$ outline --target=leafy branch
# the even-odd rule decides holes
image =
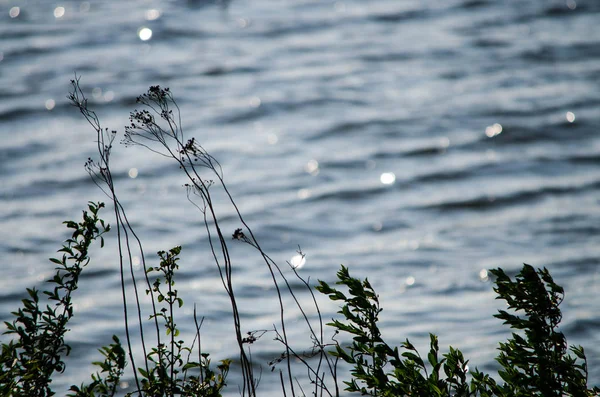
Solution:
[[[72,235],[58,252],[62,252],[61,258],[50,258],[51,262],[57,265],[55,275],[46,282],[54,285],[54,289],[41,291],[50,302],[44,308],[40,301],[39,291],[35,288],[27,288],[28,297],[22,300],[24,306],[11,314],[17,318],[11,322],[5,322],[7,330],[4,334],[13,335],[13,339],[2,345],[2,353],[0,357],[0,389],[12,395],[43,396],[50,396],[55,394],[50,388],[51,378],[55,372],[61,373],[65,370],[64,356],[68,356],[71,349],[64,339],[67,331],[67,324],[73,315],[72,293],[77,289],[80,275],[83,269],[90,261],[88,254],[91,243],[99,238],[103,247],[104,243],[102,235],[110,230],[110,226],[97,216],[104,204],[90,202],[81,222],[69,221],[64,222],[69,229],[73,229]]]

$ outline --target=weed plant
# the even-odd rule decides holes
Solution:
[[[124,394],[119,385],[128,365],[135,385],[126,396],[221,396],[230,369],[240,373],[241,383],[237,387],[241,396],[257,396],[262,363],[253,362],[250,350],[263,335],[270,335],[282,345],[282,353],[267,364],[278,375],[282,396],[339,396],[349,394],[386,396],[599,396],[600,388],[589,388],[586,356],[581,346],[568,347],[565,336],[558,331],[564,290],[554,282],[548,270],[525,265],[513,281],[502,269],[491,270],[498,298],[507,302],[510,312],[501,310],[495,316],[514,329],[511,339],[499,344],[497,361],[500,369],[495,377],[470,368],[460,350],[451,347],[441,354],[437,335],[430,334],[430,349],[423,357],[408,339],[398,346],[389,345],[382,337],[379,325],[380,300],[370,282],[352,277],[348,268],[341,266],[334,287],[321,280],[315,289],[288,264],[294,277],[300,281],[310,297],[308,304],[301,303],[284,272],[262,248],[240,212],[225,183],[221,165],[194,139],[184,137],[179,109],[169,89],[153,86],[137,100],[142,109],[132,112],[122,142],[127,146],[137,145],[171,159],[189,180],[185,185],[188,199],[198,210],[207,234],[211,255],[230,303],[238,356],[212,365],[209,353],[202,351],[201,336],[202,319],[194,312],[193,318],[183,319],[179,311],[184,304],[175,287],[182,246],[158,251],[157,266],[147,263],[142,244],[131,224],[118,197],[110,166],[110,156],[117,133],[102,127],[98,115],[91,109],[76,76],[69,98],[96,132],[98,158],[87,160],[85,167],[95,183],[108,196],[114,212],[123,308],[125,347],[116,335],[110,344],[99,349],[104,361],[93,362],[100,370],[91,375],[91,382],[71,386],[68,396],[112,396]],[[46,283],[51,287],[43,292],[48,302],[44,308],[36,288],[29,289],[20,309],[12,313],[15,319],[5,323],[8,341],[2,341],[0,396],[54,396],[50,385],[54,376],[63,372],[70,347],[65,341],[68,321],[73,317],[72,294],[77,288],[81,271],[89,263],[88,248],[98,238],[103,246],[103,235],[111,228],[97,215],[104,203],[89,203],[81,222],[64,222],[74,232],[60,250],[62,257],[50,260],[57,266],[55,276]],[[251,246],[268,270],[279,304],[279,320],[270,330],[246,330],[239,309],[232,276],[236,269],[229,245],[235,242]],[[287,334],[284,301],[287,294],[300,312],[308,330],[308,340],[292,342]],[[241,227],[230,233],[223,232],[212,194],[214,188],[222,189],[234,210]],[[339,317],[325,324],[315,294],[315,290],[340,304]],[[190,344],[181,339],[177,321],[193,321],[196,333]],[[340,360],[351,367],[350,373],[339,381],[338,366]],[[145,293],[151,299],[150,313],[143,313],[140,294]],[[144,272],[140,277],[134,270],[133,256],[139,254]],[[326,326],[333,330],[333,338],[325,340]],[[142,362],[135,362],[136,351],[143,352]]]
[[[81,222],[68,221],[64,222],[69,229],[73,229],[72,235],[58,251],[62,257],[49,259],[57,266],[55,276],[47,281],[53,287],[42,292],[49,304],[44,306],[40,301],[39,291],[35,288],[27,289],[27,297],[22,300],[22,307],[11,314],[16,318],[11,322],[5,322],[6,329],[5,333],[13,338],[6,343],[2,343],[2,353],[0,357],[0,388],[2,396],[50,396],[54,394],[50,388],[53,373],[62,373],[65,368],[64,357],[69,355],[71,348],[65,341],[66,327],[68,322],[73,316],[72,294],[78,287],[79,278],[83,269],[90,261],[88,254],[89,247],[94,240],[99,239],[103,246],[103,235],[111,228],[98,217],[98,211],[105,205],[90,202]]]

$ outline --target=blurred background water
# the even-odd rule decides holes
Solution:
[[[300,244],[307,257],[302,276],[333,281],[340,263],[349,266],[354,276],[368,277],[382,298],[384,336],[397,345],[408,337],[423,350],[430,332],[440,334],[440,346],[457,346],[480,370],[493,371],[497,344],[509,334],[492,315],[500,308],[485,269],[501,267],[514,274],[524,262],[549,269],[566,291],[562,329],[570,342],[585,345],[589,360],[591,384],[600,384],[600,167],[600,2],[593,0],[488,1],[484,0],[268,1],[66,1],[0,0],[0,254],[2,258],[0,320],[8,320],[29,286],[39,285],[54,272],[48,260],[67,236],[62,220],[77,219],[88,200],[106,200],[82,168],[87,157],[95,155],[94,133],[66,98],[75,71],[105,127],[122,131],[137,96],[153,85],[169,86],[180,104],[184,128],[221,162],[229,188],[266,251],[284,266]],[[117,146],[112,166],[120,196],[148,254],[180,244],[184,247],[179,287],[188,307],[178,324],[186,334],[192,331],[192,301],[205,317],[203,347],[217,359],[235,357],[228,303],[209,254],[199,212],[187,202],[178,167],[145,150]],[[121,298],[114,233],[103,250],[96,250],[76,295],[77,308],[69,339],[74,349],[66,376],[56,380],[59,395],[71,384],[86,381],[99,346],[108,343],[113,332],[123,337]],[[243,312],[244,330],[270,328],[278,316],[266,269],[247,248],[236,246],[235,279]],[[278,381],[266,366],[281,350],[266,342],[253,348],[255,361],[263,365],[262,395],[280,395]],[[291,325],[291,338],[310,347],[305,329]],[[226,229],[239,227],[228,208],[222,208]],[[325,318],[335,315],[336,307],[322,298]],[[238,395],[233,374],[229,394]],[[108,209],[104,218],[114,224]]]

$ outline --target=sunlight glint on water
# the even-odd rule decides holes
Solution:
[[[186,137],[194,136],[222,164],[226,183],[267,253],[291,273],[285,262],[301,264],[303,276],[331,281],[342,263],[358,276],[366,276],[380,295],[385,317],[383,333],[420,343],[428,332],[440,333],[440,345],[459,347],[474,366],[492,368],[501,325],[492,316],[498,308],[487,269],[498,267],[514,272],[524,262],[548,269],[567,292],[563,328],[570,342],[586,346],[592,383],[600,384],[600,309],[596,303],[600,295],[600,202],[599,76],[600,72],[600,3],[595,1],[485,2],[435,0],[426,3],[379,0],[366,5],[361,1],[311,2],[238,1],[214,3],[206,1],[150,2],[15,3],[7,5],[0,31],[0,144],[1,246],[5,275],[1,283],[3,320],[18,305],[25,287],[37,286],[52,273],[48,261],[67,234],[60,222],[78,217],[88,200],[108,200],[88,179],[82,165],[96,150],[95,135],[65,98],[74,70],[105,127],[121,132],[137,96],[151,85],[169,86],[179,102]],[[118,135],[111,162],[122,201],[143,242],[148,263],[156,266],[156,252],[182,244],[180,293],[206,311],[205,346],[218,360],[236,354],[224,337],[230,330],[229,310],[201,227],[202,217],[187,201],[178,167],[147,151],[120,147]],[[66,376],[77,385],[89,376],[91,361],[97,360],[90,343],[109,340],[122,318],[114,233],[93,259],[77,293],[86,304],[80,304],[73,336],[74,354]],[[236,246],[234,267],[240,299],[256,310],[247,313],[243,324],[248,330],[268,327],[278,314],[260,310],[261,298],[271,299],[262,262]],[[278,381],[264,377],[261,386],[267,395],[280,396]],[[228,233],[240,227],[233,212],[222,209]],[[289,255],[299,247],[310,256],[310,265]],[[334,317],[337,308],[325,306],[324,318]],[[280,353],[274,350],[256,356],[265,360]],[[293,329],[291,337],[302,341],[302,331]],[[184,333],[194,329],[181,318]],[[114,225],[110,207],[103,214]]]

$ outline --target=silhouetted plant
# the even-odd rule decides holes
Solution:
[[[346,286],[347,295],[323,281],[316,287],[318,291],[329,296],[331,300],[340,301],[341,309],[338,313],[342,315],[345,321],[335,319],[327,324],[335,329],[337,333],[342,332],[352,336],[352,343],[347,346],[337,343],[332,354],[351,365],[351,380],[343,382],[348,386],[344,390],[374,396],[399,396],[403,395],[434,396],[467,395],[468,385],[466,381],[467,364],[460,351],[452,348],[439,360],[438,338],[434,335],[430,334],[430,350],[427,356],[431,371],[430,375],[426,364],[414,346],[407,340],[401,344],[402,354],[398,347],[392,347],[382,339],[378,323],[381,310],[379,299],[368,279],[362,280],[351,277],[348,268],[342,266],[337,273],[338,280],[336,284]]]
[[[142,266],[146,270],[146,262],[142,243],[133,229],[117,196],[110,166],[110,159],[116,132],[102,127],[100,121],[95,112],[88,109],[88,101],[79,85],[79,78],[75,77],[71,82],[73,88],[68,97],[71,102],[80,112],[96,132],[96,141],[99,160],[88,159],[85,164],[85,168],[95,184],[112,200],[115,217],[121,288],[124,318],[124,323],[127,349],[132,366],[136,368],[131,339],[128,298],[125,279],[127,266],[132,281],[135,306],[139,328],[140,344],[145,357],[144,366],[147,373],[149,370],[141,307],[133,262],[132,245],[131,236],[135,242],[139,251]],[[158,318],[154,315],[154,323],[156,334],[157,344],[161,344],[161,335],[159,327]],[[156,314],[156,303],[151,291],[152,314]],[[137,373],[134,370],[134,380],[139,391],[140,385]],[[150,289],[150,280],[144,271],[146,286]]]
[[[381,311],[378,297],[368,280],[361,280],[351,277],[347,268],[342,265],[336,284],[347,287],[349,296],[321,281],[317,289],[342,305],[340,312],[346,321],[334,320],[328,324],[337,330],[352,335],[352,342],[348,346],[337,344],[333,354],[352,366],[350,381],[345,381],[347,391],[374,396],[582,396],[600,395],[600,388],[587,389],[587,363],[583,348],[579,346],[570,346],[575,357],[568,355],[566,337],[556,329],[562,317],[559,307],[564,295],[563,289],[554,282],[547,269],[535,271],[530,265],[525,265],[514,281],[501,269],[490,270],[496,278],[494,291],[498,294],[497,299],[506,300],[509,308],[524,314],[522,318],[502,310],[495,316],[514,329],[525,333],[525,338],[517,333],[506,343],[500,343],[498,361],[502,368],[498,373],[504,382],[501,386],[491,377],[475,369],[468,383],[468,363],[459,350],[452,348],[439,360],[438,338],[430,334],[430,350],[427,356],[428,364],[424,361],[414,346],[407,340],[399,346],[405,351],[400,354],[397,347],[392,348],[382,339],[378,324],[378,316]]]
[[[281,284],[293,298],[310,330],[310,336],[313,342],[312,354],[319,356],[319,363],[311,376],[316,389],[327,390],[321,371],[321,363],[326,362],[330,374],[335,378],[335,364],[325,353],[322,332],[316,333],[281,269],[262,249],[252,230],[245,221],[225,183],[222,169],[218,161],[203,148],[194,138],[186,139],[181,124],[179,108],[169,89],[158,86],[151,86],[147,93],[138,97],[137,102],[143,106],[142,110],[136,110],[130,113],[130,125],[126,126],[123,142],[126,146],[136,145],[144,147],[165,157],[173,159],[188,179],[187,188],[189,201],[201,212],[206,230],[213,259],[218,269],[222,282],[231,304],[235,333],[239,351],[243,382],[241,389],[241,395],[255,396],[258,380],[254,374],[254,368],[248,350],[251,343],[243,330],[232,278],[234,270],[233,261],[229,252],[228,241],[220,226],[220,220],[214,205],[211,189],[216,183],[224,192],[246,232],[239,228],[234,233],[232,238],[245,242],[256,250],[268,269],[279,303],[279,324],[272,330],[285,349],[281,359],[286,365],[285,371],[280,371],[282,386],[295,396],[295,384],[297,380],[292,371],[291,359],[296,358],[306,364],[303,353],[296,352],[288,339],[284,314]],[[249,331],[253,335],[264,335],[262,331],[257,332]],[[311,287],[306,282],[305,287],[310,291]],[[199,199],[199,203],[194,202],[195,197]],[[317,313],[318,307],[313,299]]]
[[[143,395],[154,396],[193,395],[197,396],[212,397],[220,396],[220,390],[224,387],[231,360],[222,360],[218,367],[219,373],[215,374],[210,368],[209,354],[200,352],[198,361],[189,361],[194,346],[187,347],[183,340],[178,339],[180,332],[175,322],[175,309],[183,307],[184,301],[178,296],[178,292],[175,288],[175,272],[179,267],[178,263],[181,247],[177,246],[167,252],[159,250],[158,255],[161,260],[159,266],[147,268],[147,273],[159,272],[160,276],[156,278],[152,284],[152,289],[156,294],[157,303],[164,305],[156,315],[164,325],[166,334],[169,339],[168,345],[160,344],[152,348],[146,357],[152,366],[148,372],[141,368],[137,369],[143,377],[141,383]],[[191,370],[198,370],[199,375],[192,375],[187,372]],[[166,287],[166,292],[160,288],[163,283]],[[197,324],[197,337],[198,339],[200,330]],[[148,295],[151,290],[147,290]],[[184,358],[184,353],[188,354]]]
[[[126,126],[123,142],[126,146],[138,145],[176,161],[190,181],[186,185],[189,200],[193,194],[203,201],[200,205],[194,203],[202,213],[213,257],[219,271],[222,281],[231,303],[236,338],[238,345],[243,378],[242,395],[256,396],[256,383],[252,365],[244,347],[239,311],[232,281],[232,262],[225,236],[220,227],[220,223],[214,207],[210,189],[214,182],[212,179],[204,178],[200,175],[200,169],[206,169],[219,180],[225,189],[220,163],[192,139],[186,140],[181,126],[179,109],[169,89],[163,89],[158,86],[151,86],[147,93],[138,97],[137,102],[143,106],[143,110],[136,110],[130,113],[130,125]]]
[[[291,263],[289,268],[310,294],[310,305],[302,304],[281,268],[261,247],[239,210],[225,183],[221,166],[194,138],[186,139],[182,130],[179,109],[169,89],[153,86],[137,100],[143,109],[132,111],[123,142],[127,145],[139,145],[174,160],[187,177],[187,197],[202,214],[211,252],[230,302],[242,380],[239,391],[242,396],[256,396],[258,381],[249,348],[267,333],[283,345],[283,353],[268,363],[273,372],[281,364],[286,368],[278,371],[283,395],[306,396],[302,383],[294,374],[292,360],[305,368],[313,396],[341,396],[337,370],[339,359],[351,366],[350,379],[344,382],[347,392],[375,396],[599,396],[600,388],[587,389],[587,362],[582,346],[567,347],[566,338],[557,328],[562,317],[559,308],[565,293],[554,281],[546,269],[536,270],[526,264],[514,281],[500,269],[490,270],[496,278],[494,291],[516,314],[501,310],[496,316],[515,330],[510,340],[500,344],[498,379],[477,370],[469,371],[468,362],[459,350],[449,346],[448,352],[440,354],[438,337],[430,333],[429,348],[425,359],[408,339],[396,347],[390,346],[381,336],[379,316],[382,310],[378,296],[369,281],[354,278],[343,265],[336,275],[343,291],[321,281],[316,289],[340,304],[341,318],[326,324],[336,331],[331,341],[325,341],[325,330],[319,306],[309,279],[303,279]],[[99,160],[88,159],[86,169],[94,181],[112,201],[115,214],[126,342],[126,350],[115,335],[111,344],[99,350],[105,360],[92,363],[101,369],[91,376],[92,383],[71,386],[69,397],[115,396],[129,358],[136,386],[126,396],[220,396],[233,361],[225,358],[213,371],[209,354],[201,350],[201,324],[194,309],[195,336],[190,346],[180,339],[178,311],[184,304],[175,286],[181,246],[158,252],[158,266],[147,266],[142,244],[130,223],[117,195],[110,167],[110,158],[116,133],[102,127],[75,78],[69,98],[96,131]],[[23,307],[13,314],[17,320],[5,323],[14,340],[2,344],[0,383],[0,396],[49,396],[54,394],[50,387],[52,374],[64,371],[63,357],[71,350],[64,340],[67,322],[73,315],[71,293],[76,289],[81,270],[89,263],[88,248],[91,241],[102,236],[110,227],[96,216],[103,204],[90,203],[82,223],[64,222],[75,232],[62,249],[63,259],[50,259],[58,266],[56,275],[49,282],[56,285],[53,290],[43,292],[56,306],[41,308],[37,289],[27,289],[29,297],[23,300]],[[232,279],[235,268],[210,190],[215,185],[224,191],[242,226],[233,232],[232,239],[248,245],[257,252],[269,271],[279,304],[279,323],[271,329],[244,331]],[[283,293],[288,293],[299,310],[307,328],[311,344],[297,349],[287,337]],[[148,344],[133,263],[134,249],[140,252],[145,290],[151,301],[149,320],[154,327],[156,343]],[[133,298],[143,364],[135,365],[130,324],[131,294]],[[340,335],[352,337],[349,343],[337,341]]]
[[[104,243],[102,235],[111,228],[97,215],[104,204],[90,202],[81,222],[68,221],[64,222],[69,229],[73,229],[73,233],[58,252],[62,252],[62,257],[49,259],[57,265],[55,276],[46,282],[54,285],[54,289],[41,291],[49,302],[44,306],[40,301],[39,291],[35,288],[27,288],[28,297],[22,300],[24,306],[11,314],[17,318],[11,322],[5,322],[7,330],[4,334],[12,335],[14,339],[2,344],[0,382],[0,389],[4,396],[50,396],[55,394],[50,387],[53,374],[63,372],[65,368],[64,357],[69,355],[71,348],[64,340],[67,330],[67,324],[73,315],[72,293],[78,288],[79,277],[83,269],[90,261],[88,251],[92,242],[99,238],[103,247]]]
[[[500,343],[498,361],[502,368],[498,373],[504,382],[501,386],[491,378],[478,373],[474,374],[475,384],[486,391],[486,395],[509,396],[523,395],[550,396],[579,396],[598,395],[600,391],[597,387],[588,390],[587,385],[588,377],[587,362],[583,347],[573,345],[568,347],[564,334],[556,330],[563,316],[559,308],[564,296],[564,289],[556,284],[546,268],[536,270],[526,263],[514,281],[501,269],[490,270],[496,278],[494,290],[498,295],[497,299],[505,300],[510,308],[522,317],[502,310],[495,316],[520,333],[512,333],[512,338],[504,343]],[[569,350],[575,355],[570,355]]]
[[[123,376],[126,365],[126,354],[117,336],[113,335],[113,343],[100,349],[99,350],[103,357],[105,358],[103,362],[93,362],[93,364],[101,368],[101,373],[96,373],[91,375],[93,382],[88,385],[83,384],[79,387],[74,385],[69,389],[75,393],[66,394],[69,397],[111,397],[115,395],[121,378]],[[105,378],[102,374],[106,374]]]
[[[467,362],[460,351],[452,348],[440,357],[437,337],[430,334],[430,347],[426,363],[408,340],[401,344],[402,354],[397,347],[392,348],[383,340],[378,326],[379,300],[368,280],[361,281],[350,277],[348,269],[343,267],[338,274],[338,283],[348,288],[350,297],[322,282],[316,289],[343,303],[340,313],[345,317],[346,323],[335,319],[330,325],[337,331],[353,335],[352,345],[343,348],[336,340],[325,344],[319,307],[309,284],[292,268],[296,277],[301,280],[311,293],[315,310],[318,315],[318,330],[312,324],[279,266],[264,252],[243,217],[225,184],[220,164],[194,138],[185,139],[179,109],[169,89],[153,86],[137,100],[144,108],[132,111],[123,142],[127,145],[138,145],[174,160],[188,178],[188,198],[202,213],[213,257],[231,303],[235,333],[239,349],[243,381],[241,395],[256,396],[256,381],[251,360],[245,349],[267,331],[243,332],[232,280],[234,268],[225,236],[221,230],[210,189],[216,183],[225,191],[244,228],[235,229],[232,239],[244,242],[258,251],[270,272],[280,305],[280,328],[274,326],[275,339],[281,342],[286,350],[270,364],[273,370],[278,363],[285,362],[288,385],[286,387],[283,371],[279,371],[284,395],[289,386],[291,396],[297,395],[291,365],[292,357],[304,364],[314,387],[313,394],[339,395],[337,376],[337,359],[341,359],[352,365],[352,379],[346,383],[347,391],[375,395],[485,395],[506,390],[497,385],[492,377],[475,370],[469,384]],[[534,347],[534,357],[539,353],[539,369],[524,376],[539,376],[537,384],[549,388],[561,385],[570,390],[587,383],[587,369],[583,349],[571,349],[583,363],[564,354],[560,347],[564,341],[553,331],[560,320],[557,293],[563,293],[547,274],[543,280],[554,294],[554,305],[532,306],[527,313],[533,320],[524,324],[511,317],[504,318],[512,327],[525,329],[531,344],[526,346],[518,336],[500,347],[499,363],[506,369],[499,372],[509,388],[524,383],[526,378],[512,367],[517,357],[527,362],[526,354],[513,358],[515,344],[525,349]],[[308,353],[294,349],[287,337],[280,281],[284,284],[300,310],[308,327],[313,346]],[[118,214],[122,213],[126,230],[133,232],[116,197],[107,161],[114,137],[112,133],[108,145],[98,146],[101,157],[96,176],[108,184]],[[100,135],[105,135],[94,112],[88,110],[87,103],[76,78],[71,99]],[[517,310],[523,308],[519,304],[520,295],[511,302],[508,287],[512,285],[503,278],[501,269],[492,272],[500,278],[496,292]],[[159,313],[154,305],[153,319],[163,318],[171,339],[171,349],[179,349],[173,338],[176,331],[172,316]],[[153,350],[146,357],[161,363],[167,357],[173,357],[175,350]],[[533,282],[525,285],[533,296],[543,301],[542,292],[546,290]],[[558,371],[558,379],[570,379],[564,383],[541,374],[545,370]],[[539,325],[535,318],[550,318],[550,328]],[[158,293],[159,300],[163,295],[155,284],[146,291]],[[327,347],[334,345],[333,360],[326,353]],[[306,359],[318,355],[316,368]],[[527,266],[519,277],[530,276]],[[146,372],[140,371],[146,380],[149,373],[146,359]],[[167,359],[168,367],[174,372],[173,361]],[[332,379],[333,387],[328,387],[326,378]],[[193,201],[193,196],[200,199],[199,205]],[[541,342],[550,336],[552,343]],[[320,370],[324,362],[328,371]],[[202,170],[208,171],[208,176],[200,174]],[[171,295],[170,309],[174,302]],[[522,287],[522,279],[516,282]]]
[[[134,370],[135,388],[137,394],[150,396],[159,395],[171,396],[186,391],[192,395],[216,396],[225,384],[225,379],[229,370],[230,360],[224,360],[217,366],[218,374],[210,369],[209,355],[200,350],[200,326],[194,312],[194,319],[196,326],[196,338],[189,348],[181,340],[175,339],[179,333],[174,321],[175,303],[179,309],[183,302],[173,287],[175,283],[174,278],[180,247],[173,248],[169,252],[159,251],[160,265],[156,267],[147,266],[142,244],[128,219],[124,208],[118,198],[110,166],[110,159],[116,132],[103,128],[96,113],[88,108],[88,102],[76,78],[71,81],[73,89],[68,97],[96,132],[98,147],[99,160],[88,159],[86,169],[94,181],[113,202],[115,212],[125,327],[128,354]],[[168,152],[171,148],[167,144],[170,138],[176,139],[183,134],[168,105],[172,103],[176,107],[168,90],[163,90],[156,86],[149,88],[148,93],[138,97],[138,102],[161,114],[168,123],[168,130],[163,130],[152,122],[154,116],[147,110],[131,112],[131,125],[126,127],[126,140],[131,134],[148,132],[156,134],[156,140],[166,147]],[[141,257],[146,286],[145,291],[150,297],[152,306],[149,318],[154,323],[156,341],[155,346],[147,346],[137,281],[133,264],[133,240]],[[135,304],[141,348],[144,354],[143,367],[135,365],[132,341],[129,324],[129,313],[128,292],[126,288],[126,267],[129,271]],[[148,275],[153,272],[160,272],[167,287],[167,291],[161,291],[161,275],[152,283]],[[193,345],[198,340],[198,361],[190,361]],[[244,389],[254,390],[254,379],[246,376]],[[164,344],[160,328],[161,321],[165,327],[168,342]],[[246,373],[252,370],[249,360],[245,360]],[[157,306],[161,303],[167,305],[159,310]],[[184,352],[188,353],[185,362],[182,356]],[[237,313],[235,304],[233,313]],[[196,371],[194,375],[188,371]]]

